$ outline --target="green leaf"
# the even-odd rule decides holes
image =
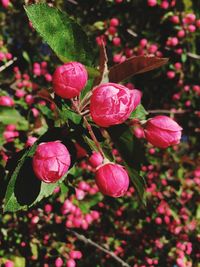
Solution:
[[[28,123],[24,117],[16,110],[12,108],[8,107],[0,107],[0,119],[1,123],[5,125],[14,124],[16,125],[18,130],[27,130],[28,128]]]
[[[87,197],[87,198],[79,202],[78,203],[79,206],[83,213],[85,214],[89,213],[91,208],[96,205],[101,201],[102,201],[103,197],[104,196],[100,193],[99,193],[95,194],[95,195],[91,197]]]
[[[36,149],[39,142],[37,142],[29,149],[28,149],[18,161],[19,162],[15,162],[15,159],[13,160],[15,165],[18,164],[14,169],[14,171],[10,173],[10,179],[7,188],[5,197],[4,212],[8,211],[15,212],[19,210],[26,209],[34,205],[38,202],[52,194],[54,190],[66,177],[68,173],[60,179],[58,183],[49,184],[42,182],[35,176],[32,166],[32,157],[34,154]]]
[[[64,123],[69,119],[74,123],[78,125],[78,123],[79,125],[82,119],[82,116],[81,116],[72,110],[67,107],[68,106],[63,105],[62,108],[62,110],[60,110],[60,117],[63,122],[64,120]]]
[[[86,65],[91,66],[93,59],[93,55],[92,48],[89,43],[87,36],[80,26],[74,20],[69,17],[69,15],[61,11],[46,4],[35,4],[33,5],[25,6],[25,10],[33,26],[36,30],[43,38],[48,44],[52,48],[59,58],[65,62],[70,61],[77,61],[81,62]]]
[[[145,203],[144,199],[145,185],[144,179],[138,174],[136,170],[139,170],[142,163],[144,163],[145,157],[144,147],[140,140],[134,137],[134,136],[130,128],[125,124],[120,124],[122,125],[111,126],[113,127],[108,128],[108,132],[115,146],[118,150],[120,154],[124,161],[126,167],[129,173],[131,179],[143,204]]]
[[[138,105],[136,109],[131,113],[130,119],[134,119],[145,120],[146,118],[146,116],[148,113],[144,108],[142,104]]]
[[[126,164],[127,171],[128,169],[129,176],[133,184],[136,189],[140,199],[143,205],[146,206],[145,190],[146,184],[146,183],[144,179],[138,172],[131,168],[127,165]]]

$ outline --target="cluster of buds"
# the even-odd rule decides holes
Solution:
[[[142,93],[136,89],[129,89],[128,87],[114,83],[102,83],[92,89],[88,104],[91,118],[98,126],[106,128],[115,125],[124,123],[141,102]],[[33,159],[33,168],[35,173],[38,178],[47,183],[52,183],[56,182],[67,173],[71,162],[69,153],[66,147],[58,141],[43,143],[38,146]],[[129,186],[129,177],[127,172],[121,165],[113,163],[104,158],[102,151],[93,153],[89,160],[92,166],[96,168],[95,175],[95,180],[100,192],[111,197],[120,197],[125,195]],[[70,99],[74,98],[73,105],[81,92],[87,84],[88,76],[86,68],[80,62],[71,62],[58,67],[53,75],[53,91],[59,96],[65,99]],[[172,145],[178,144],[180,141],[182,128],[173,120],[166,116],[157,116],[146,121],[144,128],[138,123],[138,128],[142,134],[151,144],[160,148],[166,148]],[[77,112],[80,112],[80,108],[78,105]],[[112,23],[119,23],[113,19]]]

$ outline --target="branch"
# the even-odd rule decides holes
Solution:
[[[180,110],[174,111],[170,110],[158,109],[156,110],[148,110],[148,113],[155,114],[159,113],[174,114],[183,114],[187,112],[184,110]]]
[[[200,59],[200,55],[195,54],[188,52],[187,55],[191,58],[196,59]]]
[[[0,68],[0,72],[1,72],[7,68],[14,63],[17,59],[16,57],[11,60],[7,62],[2,66]]]
[[[67,231],[71,233],[72,234],[77,237],[77,239],[81,240],[82,241],[86,244],[90,245],[100,250],[108,255],[114,259],[124,267],[132,267],[127,263],[125,262],[120,258],[116,255],[115,254],[114,252],[108,250],[102,246],[99,245],[95,243],[95,242],[81,234],[77,233],[76,231],[67,229]]]

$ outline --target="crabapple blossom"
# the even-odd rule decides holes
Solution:
[[[112,163],[107,163],[102,165],[97,169],[95,177],[96,182],[100,192],[106,195],[113,197],[119,197],[124,196],[128,189],[129,183],[129,178],[127,173],[124,168],[120,165]]]
[[[160,115],[150,119],[147,121],[144,132],[145,132],[146,139],[153,145],[160,148],[166,148],[172,145],[178,144],[180,142],[182,129],[174,120],[169,117]]]
[[[46,183],[54,183],[58,181],[68,170],[71,163],[70,155],[68,149],[59,141],[55,141],[53,142],[48,142],[39,144],[37,148],[33,157],[33,169],[35,173],[36,176],[41,180]]]
[[[91,97],[90,104],[90,110],[93,121],[98,125],[104,127],[108,127],[108,126],[120,124],[127,120],[133,110],[139,105],[141,98],[142,94],[139,90],[135,89],[134,90],[130,90],[125,86],[113,83],[106,83],[100,85],[94,89]]]
[[[52,79],[53,85],[53,89],[56,94],[63,98],[69,99],[79,95],[82,90],[86,85],[88,78],[87,70],[86,69],[81,63],[77,62],[70,62],[58,67],[57,67],[53,75]]]

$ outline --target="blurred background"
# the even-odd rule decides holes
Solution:
[[[200,238],[199,231],[200,211],[199,200],[200,172],[200,126],[199,122],[200,116],[200,2],[189,0],[86,0],[25,1],[17,0],[0,0],[0,96],[7,96],[6,104],[0,101],[0,199],[1,203],[0,224],[0,266],[13,267],[22,267],[29,266],[106,267],[127,266],[113,257],[112,251],[130,266],[137,267],[154,266],[165,267],[199,267],[200,255],[198,243]],[[135,189],[131,186],[125,198],[113,199],[102,196],[94,184],[94,173],[88,160],[81,148],[77,148],[80,157],[72,188],[67,192],[65,187],[57,187],[52,196],[35,205],[30,210],[13,213],[3,213],[2,208],[8,178],[6,174],[13,169],[21,150],[32,145],[54,122],[54,105],[45,98],[45,94],[38,94],[38,90],[50,88],[55,66],[61,62],[35,31],[28,20],[23,5],[41,2],[48,3],[68,13],[82,26],[89,36],[98,58],[99,47],[102,37],[105,43],[110,66],[120,63],[133,56],[144,55],[152,55],[169,58],[169,62],[163,67],[147,73],[138,75],[124,83],[130,88],[137,88],[143,92],[142,103],[151,116],[162,114],[176,119],[183,128],[183,136],[180,145],[163,150],[154,147],[149,144],[145,144],[145,156],[142,160],[141,171],[147,183],[146,195],[147,207],[142,206],[138,201]],[[107,254],[93,244],[90,241],[106,248]],[[118,151],[112,151],[119,158]],[[28,169],[23,175],[30,175]]]

